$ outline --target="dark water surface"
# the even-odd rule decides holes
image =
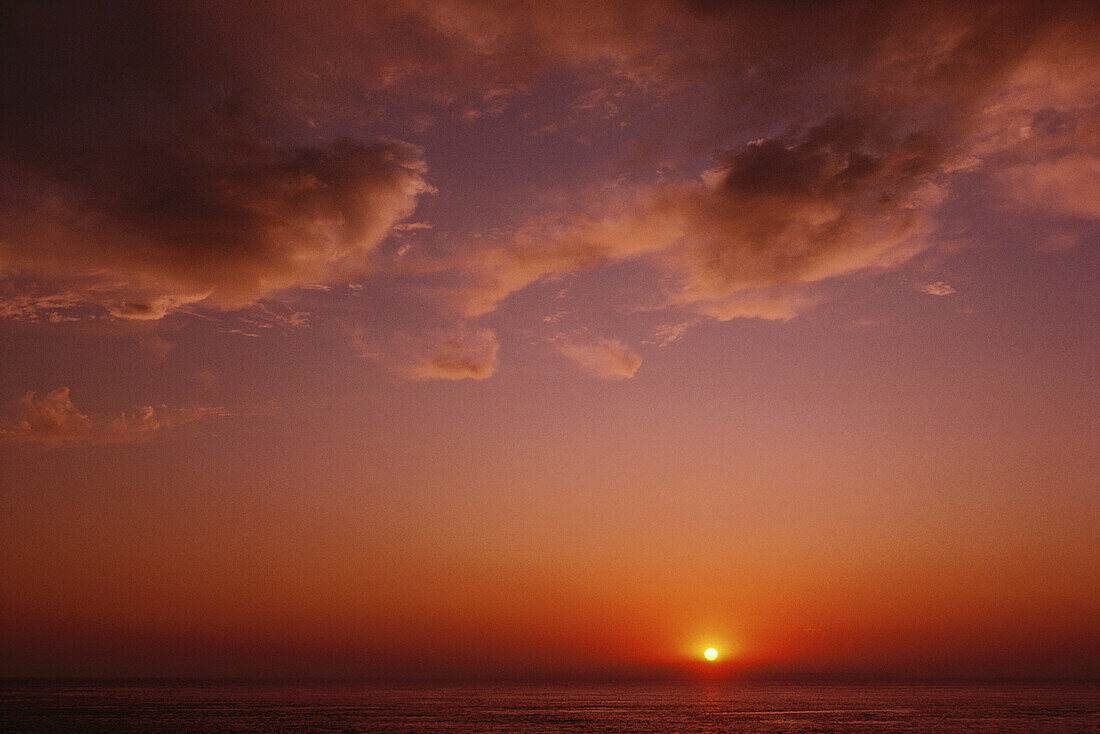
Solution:
[[[701,683],[697,685],[552,686],[382,687],[344,685],[6,685],[0,691],[0,730],[11,732],[578,732],[1079,732],[1100,732],[1100,685],[798,686]]]

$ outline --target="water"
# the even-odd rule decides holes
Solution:
[[[9,732],[449,732],[572,732],[703,733],[726,732],[878,732],[1100,732],[1100,685],[891,686],[768,686],[712,683],[695,685],[394,687],[339,685],[33,685],[0,687],[0,729]]]

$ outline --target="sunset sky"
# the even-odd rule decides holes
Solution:
[[[389,0],[265,2],[4,2],[0,26],[0,676],[335,676],[405,678],[679,675],[1100,676],[1100,6],[1093,2],[724,3],[717,0]]]

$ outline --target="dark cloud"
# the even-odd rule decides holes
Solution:
[[[690,274],[684,296],[723,296],[746,289],[815,281],[873,265],[889,265],[906,259],[925,244],[913,240],[927,209],[941,196],[933,180],[946,160],[939,141],[923,133],[914,133],[884,144],[872,140],[871,133],[882,133],[876,123],[837,118],[826,122],[789,141],[773,138],[755,141],[738,149],[721,152],[703,187],[673,188],[658,199],[658,206],[682,213],[690,238],[680,262]]]
[[[353,277],[367,267],[366,257],[394,223],[411,213],[417,196],[428,189],[416,150],[391,142],[364,144],[340,141],[323,148],[256,151],[252,161],[187,160],[169,146],[154,153],[161,158],[153,169],[140,168],[124,152],[93,175],[58,177],[38,185],[56,190],[50,197],[34,197],[28,178],[8,180],[17,184],[5,186],[0,222],[1,256],[8,267],[60,276],[107,271],[78,294],[121,318],[156,319],[178,305],[204,300],[224,306],[242,306],[271,291],[321,280]]]
[[[214,6],[207,14],[162,3],[44,3],[7,5],[3,49],[6,72],[0,90],[0,149],[3,165],[0,193],[0,266],[61,280],[92,276],[91,282],[58,284],[55,292],[100,306],[119,319],[156,319],[182,304],[204,301],[217,306],[239,306],[277,289],[362,273],[372,250],[396,222],[411,213],[418,195],[429,190],[419,149],[390,140],[353,141],[320,131],[310,139],[308,122],[293,105],[299,91],[290,69],[308,61],[304,39],[286,49],[290,53],[264,70],[249,53],[265,58],[284,47],[241,47],[248,42],[281,35],[282,18],[263,16],[251,31],[231,6]]]

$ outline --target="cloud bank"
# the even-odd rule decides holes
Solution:
[[[791,320],[823,300],[823,282],[859,272],[897,268],[939,242],[943,206],[964,189],[987,216],[1028,217],[1038,239],[1078,241],[1094,233],[1100,211],[1100,49],[1094,41],[1100,12],[1093,3],[713,3],[694,0],[499,2],[488,0],[380,0],[360,3],[25,3],[4,8],[0,57],[11,72],[0,81],[0,317],[40,325],[95,319],[156,322],[177,311],[241,311],[280,291],[307,289],[323,302],[326,284],[354,283],[364,300],[399,292],[433,317],[381,327],[369,350],[412,379],[485,379],[497,369],[497,336],[483,323],[510,297],[548,279],[627,264],[645,273],[645,286],[625,308],[641,314],[666,309],[665,326],[677,333],[702,319]],[[526,142],[568,134],[586,142],[602,179],[572,188],[567,171],[548,172],[519,155],[499,161],[464,133],[482,124]],[[456,206],[428,177],[432,160],[447,161],[450,186],[488,187],[501,170],[564,181],[565,194],[546,192],[482,223],[477,195]],[[297,328],[324,317],[289,304],[281,321]],[[537,111],[559,110],[563,117],[537,127]]]

